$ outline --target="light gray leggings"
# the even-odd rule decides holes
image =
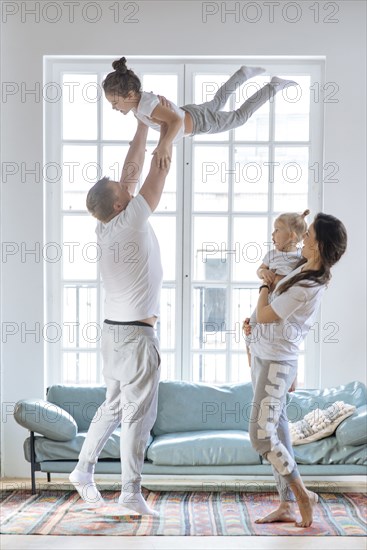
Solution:
[[[227,131],[238,127],[246,123],[249,118],[265,103],[271,99],[279,90],[279,86],[275,84],[267,84],[249,98],[235,111],[221,111],[231,94],[242,84],[247,80],[245,75],[240,68],[230,78],[227,82],[220,87],[212,100],[199,105],[193,104],[185,105],[180,108],[190,113],[193,121],[193,131],[191,135],[204,134],[213,134]]]
[[[113,431],[121,424],[120,441],[121,475],[122,492],[140,492],[141,475],[146,444],[157,413],[157,402],[160,366],[159,344],[153,328],[128,325],[113,325],[104,323],[102,337],[103,372],[107,388],[106,399],[97,411],[92,421],[79,456],[78,470],[92,473],[99,456]]]
[[[288,389],[295,378],[297,370],[297,361],[278,361],[264,360],[252,355],[251,362],[251,372],[254,394],[249,433],[251,442],[254,449],[271,463],[281,501],[294,501],[295,497],[289,486],[290,483],[300,476],[294,456],[288,426],[288,420],[286,414],[286,397]]]

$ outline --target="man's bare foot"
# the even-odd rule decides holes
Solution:
[[[255,520],[255,523],[260,524],[264,523],[281,522],[291,523],[296,522],[296,517],[293,512],[293,508],[291,503],[286,502],[282,502],[277,509],[272,512],[266,516],[262,518]]]
[[[318,495],[311,491],[307,490],[307,494],[300,497],[297,502],[302,519],[300,522],[296,522],[295,525],[298,527],[308,527],[312,524],[313,518],[313,507],[317,504],[318,500]]]

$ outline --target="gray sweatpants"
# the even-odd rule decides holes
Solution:
[[[279,91],[279,86],[268,83],[249,98],[235,111],[221,111],[231,94],[242,84],[246,81],[246,75],[239,69],[230,78],[227,82],[220,87],[212,100],[199,105],[193,104],[184,105],[180,108],[187,112],[191,115],[193,122],[193,131],[191,135],[206,134],[213,134],[227,131],[238,127],[246,123],[249,118],[265,103],[271,99]]]
[[[85,472],[92,472],[100,454],[109,437],[121,422],[120,446],[122,492],[140,492],[142,469],[146,444],[157,413],[158,386],[160,375],[160,365],[159,344],[153,328],[128,325],[113,325],[104,323],[102,337],[103,373],[107,389],[106,400],[98,409],[92,421],[79,456],[78,469]]]
[[[280,361],[264,360],[252,355],[251,362],[251,372],[254,394],[250,425],[250,439],[254,449],[271,463],[281,501],[294,501],[295,498],[289,486],[291,482],[300,476],[295,459],[289,433],[286,411],[286,399],[287,391],[296,376],[297,368],[297,361]]]

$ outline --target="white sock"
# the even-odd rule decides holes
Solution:
[[[251,78],[257,75],[261,74],[265,72],[265,69],[261,67],[250,67],[243,65],[245,66],[241,66],[239,70],[245,75],[246,79],[246,80]]]
[[[74,486],[78,492],[81,498],[91,506],[100,506],[104,504],[104,501],[94,482],[92,473],[87,473],[74,469],[72,473],[70,474],[69,479]]]
[[[147,504],[141,493],[132,493],[122,492],[118,500],[118,504],[130,510],[134,511],[140,515],[150,515],[155,517],[159,517],[159,512],[156,511],[150,508]]]
[[[294,81],[282,79],[278,77],[273,77],[270,82],[270,85],[272,85],[276,86],[277,90],[281,90],[286,88],[290,86],[298,86],[298,83]]]

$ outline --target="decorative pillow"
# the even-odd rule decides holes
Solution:
[[[292,445],[299,445],[308,443],[330,436],[336,429],[339,424],[346,418],[355,412],[356,407],[348,404],[342,401],[337,401],[324,410],[316,409],[307,414],[302,420],[294,423],[289,423],[290,435],[291,435]]]
[[[73,439],[77,433],[77,425],[73,417],[60,407],[44,400],[38,399],[19,400],[15,405],[14,416],[17,423],[31,431],[37,432],[47,438],[57,441],[67,441]]]

